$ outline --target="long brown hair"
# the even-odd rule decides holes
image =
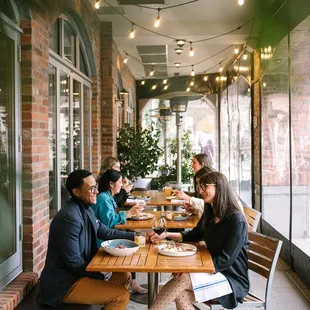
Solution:
[[[202,167],[208,166],[206,167],[212,167],[212,160],[208,155],[203,153],[198,153],[200,154],[196,154],[194,157],[199,163]]]
[[[98,177],[102,176],[107,170],[112,169],[115,164],[119,162],[120,161],[116,158],[112,156],[108,156],[110,157],[106,157],[102,163],[100,170],[99,175]]]
[[[217,217],[220,221],[224,217],[226,213],[234,209],[241,212],[234,194],[232,189],[225,175],[219,172],[214,171],[203,175],[199,181],[199,186],[204,190],[208,184],[214,184],[216,187],[216,191],[215,196],[212,207],[213,213],[213,219],[214,221]],[[206,219],[204,217],[203,228],[206,223]]]

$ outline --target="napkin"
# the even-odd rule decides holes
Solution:
[[[129,198],[125,201],[129,203],[141,204],[145,204],[145,200],[139,199],[135,199]]]

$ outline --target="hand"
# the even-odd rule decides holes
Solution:
[[[139,214],[144,210],[145,206],[140,204],[136,204],[138,205],[134,205],[131,209],[128,210],[126,214],[126,218],[129,218],[135,215],[138,215]]]
[[[150,237],[150,239],[151,243],[155,243],[164,239],[167,238],[167,232],[165,232],[160,235],[159,235],[154,232],[153,233]]]
[[[178,196],[176,197],[183,200],[187,203],[191,202],[190,201],[190,196],[186,194],[182,191],[175,190],[174,193],[175,196]]]
[[[124,185],[123,188],[127,193],[131,193],[130,192],[133,188],[133,184],[126,184],[128,185]]]
[[[191,205],[190,204],[185,202],[184,205],[184,207],[185,211],[189,212],[193,214],[194,214],[195,210],[195,208]]]
[[[146,242],[151,242],[151,237],[156,233],[152,231],[148,231],[147,233],[146,231]]]

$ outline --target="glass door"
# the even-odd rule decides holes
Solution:
[[[0,123],[0,237],[0,290],[4,286],[21,271],[21,240],[22,236],[20,222],[20,205],[21,201],[20,192],[20,180],[21,178],[19,165],[20,163],[20,146],[18,149],[18,140],[19,124],[20,118],[17,112],[15,103],[19,96],[16,89],[16,82],[18,74],[17,67],[17,43],[17,33],[2,26],[0,21]]]

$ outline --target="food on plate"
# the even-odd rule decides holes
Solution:
[[[121,243],[115,248],[124,249],[127,247]]]
[[[163,247],[162,250],[172,252],[191,252],[195,251],[195,247],[194,249],[192,246],[185,244],[172,241],[169,242],[162,246]]]

